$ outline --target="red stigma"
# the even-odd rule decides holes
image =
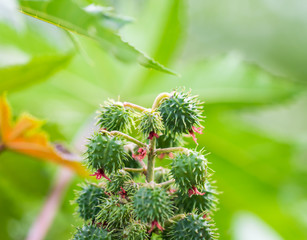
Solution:
[[[188,190],[189,197],[191,197],[193,195],[202,195],[206,194],[204,193],[199,192],[195,186],[192,186],[192,188]]]
[[[125,199],[127,195],[127,192],[121,187],[120,186],[121,190],[119,193],[122,198]]]
[[[98,169],[95,173],[90,175],[91,176],[96,176],[96,180],[97,178],[98,180],[102,178],[103,177],[109,181],[111,181],[109,177],[106,177],[108,176],[104,173],[104,169],[102,168],[100,169]]]
[[[172,159],[174,158],[174,155],[171,151],[170,153],[166,154],[168,153],[162,153],[158,155],[159,160],[160,159],[163,159],[165,156],[166,155],[170,156],[168,157]]]
[[[141,161],[145,158],[147,153],[145,148],[139,148],[138,151],[139,154],[132,154],[132,157],[136,160]]]
[[[197,128],[194,126],[192,126],[192,130],[195,132],[199,134],[203,134],[202,130],[204,129],[201,127]]]
[[[198,144],[197,141],[197,139],[194,132],[199,133],[197,134],[202,134],[202,132],[203,128],[201,127],[197,128],[194,126],[193,125],[191,130],[189,130],[190,137],[191,135],[193,139],[196,144]]]
[[[178,190],[174,189],[169,189],[170,194],[171,193],[174,193]]]
[[[159,135],[153,131],[152,130],[149,134],[149,137],[146,139],[152,140],[153,138],[154,137],[159,138]]]
[[[151,229],[147,232],[150,233],[154,230],[155,226],[156,227],[160,230],[162,231],[165,229],[158,223],[159,222],[155,220],[153,221],[152,221],[151,225]]]

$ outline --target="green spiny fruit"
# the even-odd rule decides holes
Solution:
[[[208,162],[204,155],[200,153],[193,151],[189,151],[189,154],[181,153],[175,156],[172,163],[171,173],[174,179],[176,184],[180,190],[184,192],[198,186],[204,186],[207,175],[207,168]]]
[[[213,240],[218,238],[218,236],[215,231],[213,223],[205,219],[202,215],[198,215],[198,214],[193,213],[188,215],[184,218],[178,221],[173,223],[164,233],[163,231],[163,239],[172,240]]]
[[[106,230],[101,227],[100,227],[93,225],[85,225],[81,227],[83,228],[77,228],[77,232],[75,234],[73,238],[73,240],[111,240],[111,239],[108,232]]]
[[[146,225],[137,222],[133,222],[127,226],[123,231],[123,239],[128,240],[144,240],[149,238],[149,234],[148,236]]]
[[[181,136],[173,136],[169,134],[165,134],[167,135],[161,135],[157,140],[157,148],[163,148],[176,147],[182,145],[183,145],[183,140]]]
[[[197,99],[197,96],[191,96],[190,92],[176,91],[170,97],[165,99],[161,104],[159,108],[163,121],[165,128],[167,133],[174,135],[188,133],[192,130],[192,127],[201,126],[200,122],[202,118],[201,114],[202,112],[202,108],[200,103]]]
[[[150,139],[153,137],[153,134],[157,134],[163,131],[164,129],[162,122],[162,119],[159,112],[151,111],[153,112],[148,111],[144,111],[141,116],[139,126],[138,126],[140,130],[144,135]]]
[[[170,217],[173,213],[173,207],[171,202],[170,197],[166,191],[162,188],[158,187],[141,187],[135,194],[133,198],[133,203],[134,209],[137,219],[138,219],[145,223],[152,223],[154,220],[161,224]]]
[[[76,202],[78,206],[77,211],[78,215],[86,221],[89,220],[94,220],[100,209],[99,206],[102,202],[104,200],[102,199],[107,197],[106,193],[105,195],[105,190],[99,187],[95,186],[91,184],[87,184],[82,186],[82,190],[78,192],[78,196],[76,200]]]
[[[107,100],[102,107],[101,111],[99,112],[100,114],[98,117],[98,123],[100,127],[109,131],[117,130],[118,131],[126,132],[131,130],[131,126],[133,126],[133,119],[131,110],[129,108],[125,108],[121,102],[116,102],[113,100]]]
[[[96,170],[102,169],[109,173],[114,172],[124,167],[123,161],[126,161],[127,157],[127,154],[124,149],[124,145],[122,141],[116,137],[114,137],[97,133],[91,137],[89,142],[87,145],[88,149],[87,150],[87,159],[86,163],[88,167],[92,169],[98,171]]]
[[[111,182],[110,180],[107,184],[107,190],[108,192],[112,192],[114,194],[122,190],[121,187],[123,187],[125,182],[130,181],[131,179],[131,177],[129,173],[125,171],[121,170],[119,170],[111,176]]]
[[[205,186],[201,186],[199,189],[200,192],[205,193],[204,195],[193,195],[189,197],[186,193],[179,190],[176,194],[177,196],[175,200],[175,205],[178,209],[179,214],[180,213],[186,213],[194,211],[197,213],[208,212],[217,210],[216,209],[216,205],[218,201],[217,198],[217,193],[214,187],[212,187],[210,182],[206,180]]]
[[[132,204],[125,199],[117,197],[118,196],[111,196],[111,197],[104,199],[103,203],[100,206],[101,209],[97,216],[96,220],[97,222],[106,223],[109,230],[112,230],[126,227],[133,218],[132,213],[133,213],[132,208]]]

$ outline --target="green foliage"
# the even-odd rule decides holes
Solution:
[[[138,219],[145,223],[150,223],[155,220],[162,223],[170,217],[173,213],[173,207],[170,198],[169,194],[162,188],[154,187],[143,187],[138,190],[134,196],[133,201],[134,210],[137,218]]]
[[[146,137],[148,137],[149,136],[151,132],[153,132],[157,134],[161,133],[164,129],[162,122],[162,119],[159,112],[153,111],[145,111],[141,114],[140,121],[139,126],[138,126],[140,130],[144,135]]]
[[[75,234],[73,238],[73,240],[89,240],[93,239],[98,240],[109,240],[111,239],[108,232],[100,226],[92,225],[85,225],[80,228],[77,228],[77,232]]]
[[[65,55],[63,56],[43,56],[35,58],[25,64],[5,67],[6,68],[0,68],[0,81],[1,83],[0,88],[0,92],[7,91],[15,91],[26,86],[29,86],[38,82],[45,80],[52,75],[62,69],[65,68],[70,61],[73,55]]]
[[[87,157],[86,165],[91,169],[96,170],[103,169],[107,172],[111,173],[116,171],[122,168],[127,157],[127,153],[124,151],[123,142],[116,137],[112,137],[98,133],[96,133],[91,137],[87,146],[88,148],[86,153]]]
[[[181,153],[175,156],[174,160],[173,158],[171,173],[174,179],[176,184],[181,191],[187,191],[193,187],[203,186],[207,177],[208,162],[204,155],[200,153],[194,151],[190,151],[187,153]]]
[[[163,121],[165,125],[166,133],[175,135],[178,134],[189,133],[192,129],[192,127],[201,126],[200,123],[202,116],[201,117],[202,110],[201,112],[202,107],[199,101],[196,96],[192,96],[189,92],[177,91],[172,92],[172,96],[164,100],[159,108]]]
[[[131,127],[133,126],[132,113],[129,109],[124,108],[123,104],[119,102],[116,102],[112,100],[109,100],[104,103],[98,117],[98,123],[100,127],[109,131],[117,130],[118,131],[127,132],[131,131]]]
[[[118,23],[118,18],[111,18],[105,14],[99,14],[87,11],[79,6],[78,4],[71,0],[65,0],[59,1],[57,0],[43,1],[19,0],[21,12],[44,21],[71,32],[86,36],[96,41],[106,50],[107,50],[119,59],[126,62],[132,62],[137,61],[143,66],[167,73],[171,74],[175,74],[174,72],[148,57],[124,41],[122,39],[114,29],[114,24],[109,24],[114,21],[116,26]],[[63,9],[67,9],[64,12]]]
[[[107,197],[103,188],[95,186],[92,184],[82,185],[82,190],[81,190],[77,193],[77,197],[76,202],[78,206],[77,211],[78,215],[86,221],[89,220],[94,220],[100,209],[99,207],[103,200],[103,199]]]
[[[190,214],[189,214],[184,218],[172,224],[164,235],[164,239],[175,240],[184,240],[188,239],[195,240],[212,240],[217,239],[217,235],[214,228],[214,224],[211,222],[205,219],[202,215],[198,215],[194,213]]]

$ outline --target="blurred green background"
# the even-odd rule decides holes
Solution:
[[[37,117],[46,120],[45,130],[49,133],[51,140],[66,143],[73,151],[82,153],[84,142],[94,127],[95,112],[107,98],[118,98],[149,107],[157,94],[182,86],[189,88],[203,100],[206,118],[204,134],[198,137],[200,146],[210,153],[208,157],[215,172],[214,176],[221,192],[219,209],[215,218],[222,240],[300,240],[307,239],[307,62],[307,2],[303,0],[288,1],[284,0],[192,0],[188,1],[170,0],[115,0],[111,1],[87,0],[71,1],[83,7],[93,2],[114,7],[114,12],[122,16],[129,16],[130,22],[124,19],[125,26],[115,25],[123,39],[182,76],[178,77],[143,67],[135,61],[127,63],[110,54],[111,46],[102,46],[90,38],[73,33],[69,34],[56,26],[38,20],[17,11],[19,1],[2,0],[0,4],[0,92],[7,91],[9,100],[16,116],[23,112],[28,112]],[[33,160],[29,157],[10,152],[0,154],[0,239],[24,239],[40,211],[56,179],[58,166]],[[69,203],[74,197],[73,191],[82,180],[76,176],[69,186],[46,238],[52,240],[69,239],[79,220],[73,215],[74,207]],[[69,13],[73,10],[68,5],[61,10]],[[78,13],[70,21],[79,21]],[[118,48],[116,53],[122,54],[122,49]],[[189,140],[190,147],[194,147],[193,142]]]

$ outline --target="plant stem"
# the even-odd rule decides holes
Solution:
[[[188,150],[187,148],[181,147],[173,147],[169,148],[160,148],[155,150],[155,154],[167,153],[174,152],[187,152]]]
[[[150,140],[149,145],[148,162],[147,166],[147,170],[146,179],[148,183],[154,182],[154,176],[155,158],[155,151],[156,139],[154,138]]]
[[[109,134],[113,136],[120,136],[128,140],[129,141],[134,143],[140,147],[144,147],[147,148],[148,146],[148,145],[130,136],[119,131],[112,131],[110,132],[106,130],[102,129],[100,129],[100,132],[103,133]]]
[[[145,108],[141,106],[131,103],[127,102],[125,102],[123,103],[124,107],[129,107],[133,109],[138,110],[143,112],[144,111],[150,111],[150,109]]]
[[[171,180],[158,184],[158,186],[162,187],[166,187],[175,182],[174,178],[173,180],[172,178]]]
[[[169,93],[165,92],[160,94],[156,97],[156,98],[152,106],[152,110],[154,110],[159,107],[159,106],[161,102],[164,98],[168,98],[172,95]]]
[[[140,168],[124,168],[122,169],[128,172],[146,172],[146,169]]]

